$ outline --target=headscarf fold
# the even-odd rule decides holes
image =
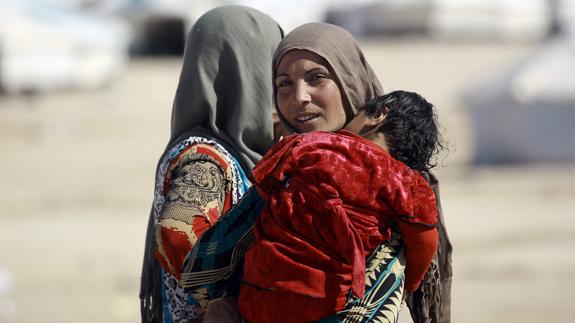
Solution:
[[[214,140],[226,148],[237,158],[245,172],[249,174],[253,166],[273,144],[273,129],[272,116],[273,108],[271,80],[272,76],[271,66],[274,50],[283,36],[283,32],[278,24],[270,17],[254,9],[240,6],[224,6],[211,10],[200,17],[189,32],[184,53],[182,69],[172,111],[171,137],[164,153],[160,159],[160,164],[169,148],[190,136],[199,136]],[[140,294],[142,322],[162,322],[161,270],[154,256],[155,245],[154,234],[155,219],[152,211],[149,217],[143,263]]]
[[[340,27],[331,24],[318,22],[305,24],[294,29],[281,41],[274,55],[273,64],[273,78],[275,79],[278,66],[284,55],[290,50],[307,50],[320,56],[328,62],[343,95],[345,111],[348,123],[355,116],[360,108],[369,100],[384,93],[376,74],[368,63],[351,33]],[[276,89],[274,85],[274,100],[279,117],[288,132],[297,132],[287,122],[279,110],[276,98]]]

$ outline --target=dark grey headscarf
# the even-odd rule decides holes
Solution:
[[[348,123],[354,117],[366,101],[383,94],[383,90],[375,73],[365,58],[351,33],[340,27],[326,23],[308,23],[293,29],[280,43],[274,55],[273,64],[275,77],[278,65],[285,54],[292,50],[307,50],[320,56],[328,62],[344,96],[344,106]],[[274,100],[279,117],[285,127],[290,132],[296,132],[285,120],[277,106],[275,89],[274,85]]]
[[[273,144],[273,125],[271,117],[273,109],[271,78],[271,61],[273,53],[283,34],[278,24],[270,17],[254,9],[238,6],[224,6],[212,10],[204,15],[194,24],[187,39],[183,65],[173,107],[171,137],[168,147],[192,135],[199,135],[216,140],[237,155],[245,171],[249,171],[260,158]]]
[[[280,26],[270,17],[256,10],[240,6],[224,6],[212,10],[201,16],[189,32],[184,54],[183,65],[173,107],[171,136],[166,152],[175,144],[191,136],[201,136],[216,141],[228,149],[240,162],[245,172],[250,173],[253,166],[273,144],[272,102],[272,59],[275,48],[283,36]],[[161,281],[159,264],[154,257],[155,244],[154,235],[154,219],[151,213],[148,224],[140,293],[142,322],[162,322]]]

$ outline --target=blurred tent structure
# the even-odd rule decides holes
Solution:
[[[127,47],[130,35],[126,24],[117,19],[92,14],[61,5],[57,2],[28,0],[3,0],[0,4],[0,88],[7,93],[36,92],[65,88],[95,88],[103,86],[115,77],[127,60]]]
[[[375,0],[358,2],[352,1],[342,4],[337,3],[327,8],[325,15],[325,21],[331,23],[342,26],[357,36],[372,36],[376,35],[393,36],[402,36],[406,34],[423,34],[428,32],[432,11],[432,2],[428,0]]]
[[[253,7],[270,15],[288,32],[295,27],[304,23],[314,21],[325,21],[339,25],[349,30],[357,36],[384,35],[425,34],[441,39],[490,39],[501,38],[505,40],[538,40],[547,36],[548,25],[550,21],[548,0],[392,0],[318,0],[312,1],[302,0],[280,1],[257,0],[74,0],[81,3],[91,3],[93,7],[113,12],[127,19],[133,28],[135,36],[132,45],[132,54],[144,54],[177,55],[182,53],[185,34],[197,18],[209,9],[222,5],[243,5]]]
[[[432,6],[432,12],[429,23],[429,31],[432,36],[439,39],[506,41],[540,41],[548,36],[552,19],[551,0],[524,0],[520,1],[512,0],[431,0]]]
[[[247,5],[266,12],[280,23],[286,32],[298,25],[311,21],[322,21],[326,5],[345,2],[342,0],[319,0],[312,2],[301,0],[285,2],[257,0],[1,0],[0,5],[0,89],[5,93],[34,93],[66,88],[96,88],[106,85],[120,72],[131,55],[179,55],[183,53],[186,33],[198,17],[212,8],[223,5]]]
[[[463,100],[470,110],[473,126],[475,144],[474,163],[479,164],[555,161],[553,162],[575,161],[575,83],[575,8],[575,1],[565,0],[557,2],[559,33],[526,59],[498,73],[469,88],[463,96]]]
[[[218,6],[227,5],[243,5],[255,8],[264,12],[271,16],[283,27],[286,32],[297,26],[310,21],[322,21],[327,4],[345,2],[345,0],[318,0],[311,2],[304,0],[280,1],[256,0],[58,0],[70,6],[117,17],[124,19],[129,25],[133,32],[133,37],[130,42],[130,53],[135,56],[142,55],[162,56],[167,55],[182,55],[184,47],[186,34],[196,20],[207,11]],[[370,0],[358,0],[364,2]],[[305,11],[300,9],[305,7]]]
[[[324,21],[326,10],[331,7],[348,7],[349,4],[357,5],[371,2],[374,0],[317,0],[313,1],[305,0],[277,1],[261,0],[229,0],[225,3],[250,6],[266,13],[276,20],[282,27],[286,33],[290,31],[294,28],[304,23]]]
[[[511,0],[373,0],[356,2],[352,1],[343,4],[335,3],[326,9],[325,21],[342,26],[358,36],[384,35],[393,36],[401,36],[408,34],[432,36],[437,39],[462,40],[473,40],[536,41],[546,38],[551,21],[550,0],[525,0],[521,1]]]

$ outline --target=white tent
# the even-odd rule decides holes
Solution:
[[[0,3],[0,87],[6,92],[43,91],[62,88],[95,88],[106,84],[120,71],[127,59],[127,47],[129,43],[129,32],[126,25],[115,19],[96,16],[42,2],[26,0],[22,1],[4,0]]]

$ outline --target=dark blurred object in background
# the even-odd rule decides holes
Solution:
[[[185,40],[186,25],[184,21],[181,17],[173,16],[147,15],[131,16],[133,22],[136,28],[135,39],[131,46],[130,51],[132,55],[168,55],[179,56],[183,54]]]
[[[130,54],[134,56],[146,55],[147,56],[181,56],[184,50],[185,36],[187,32],[194,20],[211,7],[215,5],[215,1],[170,0],[122,0],[123,4],[115,10],[117,14],[123,17],[128,21],[134,32],[134,38],[130,45]]]

